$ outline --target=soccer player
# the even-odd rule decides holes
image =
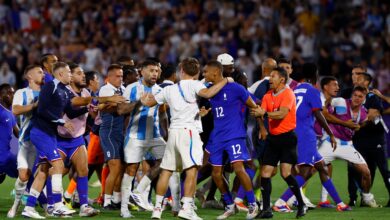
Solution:
[[[111,210],[119,208],[120,198],[120,193],[122,169],[123,151],[123,144],[124,136],[123,132],[124,126],[124,117],[117,114],[117,105],[110,105],[100,112],[102,121],[99,132],[99,136],[104,138],[99,139],[104,153],[105,161],[108,165],[110,171],[107,177],[104,193],[104,201],[103,208],[106,209]],[[122,96],[125,89],[122,84],[123,76],[123,71],[121,66],[117,64],[111,64],[107,70],[107,84],[102,87],[99,92],[99,97],[108,97],[116,94]]]
[[[373,194],[370,193],[371,181],[371,176],[367,164],[362,156],[354,147],[352,143],[352,134],[362,126],[367,117],[366,111],[362,105],[365,99],[368,90],[359,86],[354,88],[351,100],[346,100],[342,98],[336,98],[339,89],[337,80],[333,77],[326,77],[321,80],[321,87],[326,100],[323,109],[324,114],[334,135],[337,142],[338,147],[334,152],[329,141],[329,139],[325,136],[323,141],[319,148],[319,152],[323,157],[326,164],[329,164],[336,158],[344,159],[353,164],[354,168],[362,175],[361,181],[363,201],[365,203],[371,207],[378,207],[374,198]],[[344,126],[342,122],[346,122],[351,121],[359,126],[354,130]],[[326,194],[323,193],[321,200],[326,200]]]
[[[286,84],[290,89],[294,90],[298,84],[298,82],[291,78],[291,75],[293,71],[292,65],[290,60],[283,58],[282,58],[278,60],[278,67],[284,68],[283,69],[286,71],[289,76],[288,82]]]
[[[162,170],[158,182],[156,192],[156,204],[151,218],[161,219],[163,199],[168,187],[168,183],[173,171],[180,170],[185,170],[186,176],[184,187],[184,196],[182,199],[183,205],[177,216],[182,218],[192,220],[201,218],[197,216],[193,207],[193,197],[195,193],[197,173],[198,167],[202,165],[203,154],[202,143],[199,134],[202,131],[199,116],[199,109],[196,100],[197,95],[206,98],[211,98],[226,84],[228,80],[223,80],[208,89],[199,81],[197,81],[200,71],[200,66],[198,60],[191,58],[186,58],[179,64],[180,72],[180,82],[172,86],[165,87],[160,93],[153,97],[149,94],[145,94],[141,99],[142,104],[150,107],[159,104],[167,103],[170,107],[171,117],[171,122],[168,139],[161,165]]]
[[[68,122],[72,124],[73,129],[71,132],[62,126],[58,126],[57,145],[62,157],[64,161],[70,162],[73,166],[77,174],[77,190],[80,202],[80,210],[79,215],[82,217],[88,217],[96,215],[100,212],[88,205],[88,166],[87,151],[85,147],[84,135],[86,127],[86,122],[89,111],[94,115],[93,109],[85,108],[85,113],[71,120],[67,114],[64,114],[63,119],[66,123]],[[72,75],[70,85],[66,87],[69,99],[76,97],[89,97],[91,96],[86,87],[85,75],[83,70],[77,64],[71,63],[69,66]]]
[[[333,149],[336,150],[336,141],[333,134],[328,125],[321,111],[322,109],[322,104],[320,96],[320,91],[313,87],[317,81],[317,70],[314,65],[314,69],[310,68],[305,68],[305,66],[313,65],[315,64],[304,64],[304,70],[307,70],[301,75],[302,81],[297,86],[294,91],[297,101],[297,125],[295,131],[297,135],[297,141],[298,158],[297,162],[299,173],[296,178],[300,187],[304,185],[311,176],[313,166],[319,173],[321,181],[323,185],[331,195],[337,205],[337,211],[347,211],[352,210],[342,202],[327,171],[322,157],[317,150],[317,139],[314,127],[314,119],[316,119],[326,131],[331,141]],[[287,190],[275,203],[274,210],[280,212],[290,212],[291,210],[286,203],[293,194],[291,190]]]
[[[388,129],[382,118],[381,113],[383,114],[384,110],[380,97],[373,94],[381,95],[374,90],[375,93],[369,92],[366,96],[366,100],[363,105],[368,111],[368,120],[365,126],[361,127],[359,131],[356,131],[353,137],[353,143],[355,147],[363,157],[365,159],[370,170],[371,178],[371,185],[374,181],[377,166],[381,174],[386,188],[388,192],[389,198],[388,202],[386,206],[390,208],[390,176],[386,154],[386,133]],[[359,183],[359,175],[356,175],[349,189],[351,204],[356,204],[356,190],[357,192],[356,182]],[[358,83],[365,88],[368,89],[372,79],[371,75],[364,73],[358,76]],[[363,199],[361,205],[366,205]]]
[[[250,154],[246,146],[246,131],[244,121],[244,116],[241,111],[244,105],[255,109],[257,106],[250,96],[246,89],[242,86],[236,83],[229,83],[222,88],[210,101],[213,110],[214,126],[212,138],[212,145],[207,149],[210,153],[209,162],[213,165],[212,176],[220,191],[226,204],[226,208],[224,213],[216,218],[219,219],[225,219],[235,214],[235,205],[228,187],[225,182],[222,174],[223,170],[223,157],[225,153],[227,154],[233,169],[238,177],[246,192],[246,196],[249,204],[246,219],[254,219],[258,213],[258,209],[253,190],[251,180],[244,168],[244,162],[251,159]],[[221,63],[217,61],[211,61],[206,64],[203,74],[207,82],[217,83],[224,80],[222,73],[223,67]]]
[[[124,151],[124,160],[126,164],[125,173],[123,177],[121,189],[122,194],[121,217],[126,218],[131,217],[128,207],[128,203],[130,195],[133,199],[141,208],[152,211],[153,207],[149,205],[148,199],[150,187],[152,180],[158,176],[160,163],[164,153],[166,143],[160,133],[160,122],[162,129],[167,130],[167,118],[163,106],[158,105],[151,107],[137,105],[136,108],[123,113],[131,113],[130,119],[125,136]],[[155,95],[161,92],[161,88],[156,83],[158,75],[158,65],[155,61],[146,60],[141,65],[141,71],[142,79],[129,85],[125,90],[124,97],[128,99],[133,103],[138,103],[143,93],[150,93]],[[131,186],[136,174],[139,164],[143,159],[147,152],[151,152],[153,156],[156,160],[154,164],[150,169],[141,179],[138,185],[131,195]]]
[[[28,81],[28,87],[16,91],[14,97],[12,105],[12,111],[15,116],[17,116],[20,123],[20,133],[18,141],[19,149],[17,157],[18,171],[18,177],[15,183],[15,199],[13,204],[7,215],[8,218],[14,218],[16,214],[21,201],[21,198],[26,189],[27,183],[31,175],[36,157],[36,151],[30,140],[30,132],[32,123],[31,119],[33,112],[38,107],[38,99],[41,88],[44,82],[44,74],[42,68],[38,65],[32,65],[25,67],[24,76]]]
[[[40,170],[42,175],[38,175],[35,179],[31,188],[27,203],[22,215],[27,217],[42,218],[35,210],[35,206],[36,200],[42,190],[49,168],[48,163],[52,166],[51,171],[52,175],[51,182],[52,188],[48,185],[48,190],[53,192],[54,209],[53,214],[59,216],[74,214],[75,210],[69,210],[62,202],[62,175],[64,168],[64,164],[57,149],[57,141],[56,136],[57,130],[57,126],[61,125],[70,131],[74,129],[70,122],[65,123],[62,116],[65,111],[73,115],[70,117],[77,117],[80,113],[76,111],[72,114],[72,110],[66,87],[71,82],[71,75],[69,67],[66,63],[58,62],[53,67],[54,80],[47,83],[43,86],[39,95],[39,100],[37,110],[32,119],[33,126],[30,132],[30,137],[32,144],[36,147],[40,160],[43,164]]]
[[[251,114],[258,117],[268,116],[270,133],[267,137],[269,144],[266,148],[263,158],[263,165],[261,169],[261,188],[263,200],[263,209],[259,215],[260,218],[272,218],[273,214],[270,205],[271,183],[271,175],[280,160],[280,171],[282,176],[297,199],[298,203],[298,211],[296,215],[298,217],[304,216],[306,212],[306,207],[303,201],[299,186],[295,178],[291,174],[291,167],[296,163],[297,157],[296,150],[297,138],[294,130],[296,127],[296,101],[295,96],[292,90],[285,85],[288,80],[288,74],[283,68],[275,68],[271,73],[269,82],[271,90],[263,97],[261,108],[251,109]]]
[[[44,82],[47,83],[53,80],[54,79],[53,72],[53,68],[54,64],[58,62],[58,59],[56,55],[49,53],[45,54],[43,54],[40,59],[40,64],[43,69],[45,75]]]
[[[13,178],[18,177],[17,164],[17,160],[16,156],[10,152],[10,142],[13,134],[18,138],[19,129],[16,123],[15,118],[11,111],[11,107],[14,94],[14,89],[8,84],[2,84],[0,87],[0,131],[1,129],[0,136],[0,152],[1,156],[0,163],[0,175],[7,175]]]

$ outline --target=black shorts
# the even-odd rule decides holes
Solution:
[[[268,134],[267,139],[268,145],[266,146],[263,158],[263,165],[270,165],[276,167],[279,161],[281,163],[296,164],[297,160],[297,150],[296,152],[297,144],[297,137],[294,131],[283,133],[278,135],[274,135]]]

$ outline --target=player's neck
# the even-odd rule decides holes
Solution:
[[[287,86],[285,84],[280,84],[276,89],[275,87],[274,92],[275,94],[279,92],[285,88]]]
[[[222,81],[224,79],[221,75],[221,77],[218,77],[214,80],[212,82],[214,85]]]
[[[0,101],[0,105],[7,109],[8,110],[12,109],[11,108],[11,107],[12,106],[8,105],[1,100]]]
[[[30,84],[29,82],[29,88],[30,88],[34,91],[40,91],[41,87],[41,86],[35,83],[31,82]]]
[[[360,108],[360,106],[358,105],[355,106],[351,104],[351,110],[356,113],[357,112],[359,112]]]
[[[148,83],[147,80],[146,82],[144,78],[142,81],[142,84],[148,87],[151,87],[155,84]]]
[[[70,83],[70,87],[72,88],[74,92],[79,93],[81,92],[82,88],[77,87],[74,83]]]

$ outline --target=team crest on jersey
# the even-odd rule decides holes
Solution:
[[[227,96],[225,92],[224,94],[224,98],[225,102],[227,100]]]

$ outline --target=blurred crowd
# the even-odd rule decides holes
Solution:
[[[345,87],[351,84],[351,67],[358,63],[366,67],[375,80],[375,86],[384,93],[390,94],[390,2],[385,0],[353,0],[349,1],[319,0],[296,1],[292,0],[171,0],[104,0],[100,1],[48,0],[0,0],[0,83],[9,83],[18,87],[22,84],[22,72],[25,66],[39,61],[41,55],[47,53],[59,55],[60,60],[78,62],[85,71],[96,70],[104,75],[108,65],[115,62],[122,56],[130,56],[135,62],[143,60],[148,57],[156,57],[164,64],[169,63],[176,64],[183,58],[192,56],[203,62],[215,58],[218,54],[226,52],[232,55],[236,61],[236,67],[247,73],[250,85],[261,77],[261,63],[267,57],[285,57],[293,61],[294,72],[299,72],[303,62],[313,61],[318,64],[320,75],[335,75]]]

